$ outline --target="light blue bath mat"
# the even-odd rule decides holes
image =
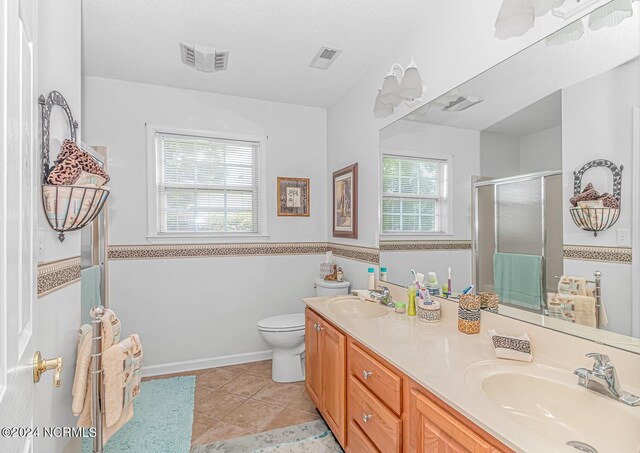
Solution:
[[[185,376],[165,379],[160,379],[142,382],[140,395],[134,400],[134,417],[119,431],[112,436],[105,446],[104,453],[188,453],[190,449],[194,408],[195,376]],[[83,453],[92,453],[92,439],[86,438],[83,441]]]
[[[192,447],[191,453],[309,453],[344,453],[323,419],[314,421],[233,439],[224,440],[204,445],[196,445]]]

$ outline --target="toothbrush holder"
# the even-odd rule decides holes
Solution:
[[[481,308],[486,309],[490,312],[498,313],[499,302],[500,300],[499,295],[494,293],[488,292],[482,292],[478,294],[481,298]]]
[[[478,334],[480,331],[480,318],[481,296],[470,294],[461,294],[458,309],[458,330],[466,334]]]

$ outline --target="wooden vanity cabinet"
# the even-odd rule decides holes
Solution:
[[[320,412],[336,438],[341,445],[345,445],[346,435],[346,336],[312,311],[307,308],[305,323],[305,360],[306,386],[308,394]]]
[[[338,441],[348,453],[490,453],[511,452],[511,450],[440,400],[406,375],[363,345],[346,335],[307,307],[306,312],[306,389]]]
[[[410,433],[411,451],[418,453],[461,453],[465,452],[482,453],[500,452],[470,428],[455,417],[447,410],[439,405],[430,397],[413,387],[410,392]]]

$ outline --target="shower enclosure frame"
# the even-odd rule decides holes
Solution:
[[[480,177],[474,176],[472,182],[472,213],[473,217],[472,222],[473,227],[472,250],[472,269],[473,283],[476,290],[480,291],[479,284],[480,279],[479,270],[479,253],[478,249],[479,231],[478,190],[480,187],[493,186],[494,230],[494,253],[498,253],[498,203],[497,194],[498,186],[517,182],[532,181],[539,180],[541,185],[541,194],[540,198],[541,208],[541,246],[543,288],[546,288],[546,255],[545,250],[547,245],[546,204],[546,193],[545,178],[555,176],[562,176],[562,170],[555,170],[553,171],[545,171],[513,176],[487,179],[480,179]],[[540,308],[539,313],[543,315],[547,314],[547,302],[543,290],[543,303]],[[523,307],[513,306],[530,312],[532,311]]]

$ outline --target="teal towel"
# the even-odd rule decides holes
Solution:
[[[502,302],[511,304],[534,310],[540,310],[543,303],[542,270],[542,256],[533,255],[497,253],[494,254],[494,286],[495,292],[499,294]]]
[[[101,300],[101,273],[102,267],[99,265],[95,265],[81,270],[81,306],[83,317],[83,321],[87,321],[89,314],[90,309],[95,306],[102,305]]]

